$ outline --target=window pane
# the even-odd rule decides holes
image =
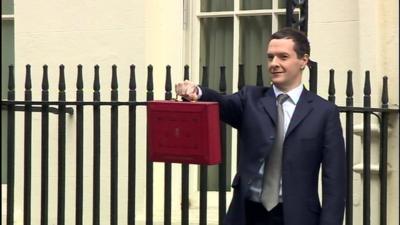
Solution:
[[[227,86],[229,91],[231,91],[232,82],[232,78],[233,48],[233,18],[207,18],[201,20],[201,34],[200,57],[200,66],[207,66],[209,71],[210,87],[213,88],[218,89],[219,85],[220,66],[226,66],[226,70]],[[199,72],[202,74],[202,71]]]
[[[283,7],[283,9],[286,8],[286,0],[278,0],[278,8],[282,9]]]
[[[1,7],[2,15],[7,14],[14,14],[14,0],[1,0]]]
[[[278,29],[280,29],[284,27],[286,27],[286,15],[278,15]]]
[[[257,76],[257,65],[262,65],[263,79],[265,86],[268,86],[270,82],[270,79],[267,73],[266,66],[266,48],[267,42],[271,34],[271,16],[258,16],[256,17],[242,17],[240,23],[240,48],[239,63],[244,65],[245,80],[246,84],[255,85]]]
[[[272,0],[241,0],[241,6],[240,8],[244,10],[264,9],[272,9]]]
[[[220,11],[233,11],[234,7],[233,6],[233,0],[201,0],[201,12],[205,12]]]
[[[224,65],[226,68],[226,72],[227,92],[232,94],[232,79],[233,57],[233,18],[207,18],[201,20],[201,27],[200,34],[201,38],[200,47],[200,81],[202,78],[202,67],[207,65],[209,74],[209,87],[215,90],[219,90],[220,70],[220,66]],[[208,185],[207,189],[210,191],[218,191],[218,166],[208,166]],[[231,143],[232,137],[231,132],[231,128],[227,128],[227,159],[230,159],[231,157]],[[227,184],[230,184],[231,178],[231,161],[227,160],[226,174],[226,180]],[[230,190],[230,185],[227,185],[227,190]]]

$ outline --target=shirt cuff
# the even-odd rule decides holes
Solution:
[[[203,94],[201,89],[200,86],[197,86],[197,95],[198,99],[200,99],[202,95]]]

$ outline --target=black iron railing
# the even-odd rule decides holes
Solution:
[[[20,134],[15,134],[15,111],[24,111],[24,191],[23,216],[24,224],[31,224],[32,170],[31,164],[32,142],[32,112],[41,111],[41,187],[40,217],[42,225],[48,225],[49,210],[48,195],[52,191],[49,187],[49,140],[53,134],[49,133],[49,113],[55,113],[58,117],[58,173],[57,196],[57,224],[65,225],[66,151],[74,148],[66,143],[66,113],[76,116],[76,169],[75,224],[81,225],[83,216],[83,175],[84,161],[83,157],[84,133],[90,132],[90,128],[84,127],[85,108],[93,107],[93,195],[92,221],[94,225],[100,224],[100,198],[101,189],[100,174],[101,112],[103,107],[110,107],[111,138],[110,143],[111,178],[110,185],[110,224],[114,225],[118,224],[118,181],[118,137],[118,123],[120,107],[128,107],[128,140],[128,202],[126,208],[122,209],[128,211],[128,224],[135,224],[136,212],[136,147],[136,111],[139,106],[145,107],[148,101],[154,100],[153,68],[150,64],[147,69],[147,96],[145,102],[136,101],[136,92],[135,65],[130,66],[129,101],[120,101],[118,97],[118,90],[117,67],[112,65],[111,94],[110,101],[101,100],[99,72],[99,66],[94,66],[93,101],[84,101],[82,65],[77,66],[76,101],[66,101],[64,65],[59,66],[59,92],[57,101],[49,101],[48,67],[43,65],[42,96],[41,101],[32,101],[31,68],[27,64],[25,80],[25,99],[21,101],[15,100],[14,79],[14,66],[9,66],[8,100],[2,100],[2,109],[8,110],[7,145],[8,158],[7,189],[7,225],[13,224],[14,216],[14,206],[15,160],[21,160],[15,158],[15,136]],[[389,114],[399,114],[399,108],[390,108],[388,104],[388,77],[383,78],[381,107],[375,108],[371,106],[371,93],[370,72],[365,72],[364,99],[364,104],[361,108],[353,106],[353,78],[352,71],[347,71],[346,106],[339,106],[339,110],[345,117],[345,128],[347,156],[347,196],[346,225],[353,225],[353,152],[354,114],[363,114],[363,158],[364,162],[363,173],[363,224],[370,225],[371,195],[371,116],[376,116],[380,124],[380,161],[379,165],[380,191],[380,224],[387,224],[387,174],[388,132]],[[227,153],[226,124],[221,123],[222,150],[222,162],[219,166],[218,178],[219,182],[219,207],[218,220],[221,225],[226,212],[226,181]],[[147,157],[146,168],[146,212],[145,216],[147,225],[152,225],[154,214],[153,164]],[[181,199],[181,224],[189,225],[189,164],[182,164]],[[171,224],[172,218],[171,208],[172,196],[172,169],[170,163],[165,163],[164,182],[164,224]],[[203,225],[207,224],[207,186],[208,166],[200,166],[200,177],[199,194],[200,198],[199,219],[199,224]],[[329,78],[328,101],[335,103],[336,99],[335,82],[335,70],[329,70]],[[171,67],[167,65],[165,83],[165,100],[172,99]],[[315,62],[310,68],[310,89],[316,93],[317,70]],[[219,91],[226,95],[225,67],[221,67]],[[239,65],[238,89],[244,86],[244,65]],[[202,86],[209,86],[208,68],[203,66],[202,75]],[[261,65],[257,70],[256,86],[263,86]],[[189,66],[184,67],[184,79],[189,79]]]

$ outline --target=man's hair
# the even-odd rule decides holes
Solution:
[[[287,28],[283,28],[271,35],[270,40],[270,41],[274,39],[290,39],[294,41],[295,45],[294,44],[294,49],[298,57],[299,58],[303,57],[305,54],[310,55],[310,45],[308,40],[305,34],[302,32],[293,28],[285,27]]]

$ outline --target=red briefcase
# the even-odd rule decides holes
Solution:
[[[220,148],[220,133],[219,110],[218,102],[185,102],[163,101],[153,101],[148,103],[147,108],[148,152],[151,161],[166,162],[201,164],[219,164],[221,159]]]

